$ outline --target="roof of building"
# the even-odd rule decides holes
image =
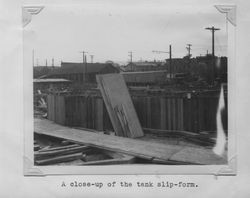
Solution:
[[[70,82],[70,80],[57,78],[55,79],[50,79],[52,78],[48,79],[34,79],[33,82],[36,83],[48,83],[63,82]]]
[[[157,70],[155,71],[139,71],[133,72],[135,71],[131,72],[120,72],[121,74],[128,75],[126,74],[131,75],[136,74],[134,75],[139,74],[154,74],[161,73],[165,73],[168,71],[164,70]]]
[[[131,62],[133,63],[129,63],[128,65],[132,64],[138,66],[158,66],[162,64],[163,63],[155,62]]]
[[[49,72],[49,75],[58,74],[67,74],[72,73],[70,74],[77,73],[98,73],[102,71],[104,69],[109,68],[118,71],[118,69],[111,64],[107,63],[76,63],[66,62],[62,62],[60,68],[57,68]]]

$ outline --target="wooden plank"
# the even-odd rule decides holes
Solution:
[[[179,130],[184,130],[183,124],[184,126],[183,121],[183,115],[184,117],[183,112],[183,98],[178,99],[180,100],[180,118],[179,123],[180,121],[180,126]]]
[[[171,100],[169,97],[167,100],[167,110],[168,120],[168,124],[167,129],[170,130],[172,129],[172,122],[171,124],[172,121],[171,116],[172,118],[171,107]]]
[[[96,129],[99,130],[103,130],[103,100],[99,98],[97,98],[96,101],[96,117],[97,115],[96,120]]]
[[[159,129],[161,128],[161,105],[160,98],[158,97],[153,97],[152,99],[151,106],[151,110],[152,114],[151,112],[152,124],[152,128]]]
[[[175,130],[177,129],[176,124],[176,106],[175,101],[176,103],[175,99],[176,100],[175,98],[171,98],[171,103],[172,107],[171,105],[172,111],[172,119],[171,117],[172,121],[172,129]]]
[[[149,128],[151,128],[151,97],[146,97],[146,111],[147,109],[146,113],[147,117],[146,126]]]
[[[226,160],[214,154],[212,150],[208,149],[196,148],[190,148],[188,151],[185,147],[178,145],[167,145],[153,142],[145,141],[138,139],[134,139],[101,134],[74,129],[66,127],[59,125],[47,120],[43,119],[34,119],[34,129],[36,133],[41,134],[47,135],[60,138],[69,140],[75,142],[81,143],[86,145],[111,151],[123,153],[147,159],[151,159],[155,158],[167,161],[172,160],[177,161],[204,164],[226,164]],[[186,152],[183,152],[179,156],[178,153],[183,150]],[[192,156],[189,160],[188,156],[192,153]],[[197,155],[197,161],[194,155]],[[185,153],[186,157],[182,158]]]
[[[56,156],[62,155],[76,153],[83,152],[90,149],[90,147],[86,146],[79,146],[77,147],[69,148],[65,149],[55,150],[49,151],[51,150],[39,152],[40,151],[36,152],[35,153],[35,159],[47,158],[48,157],[58,155]]]
[[[47,159],[40,160],[36,160],[35,163],[38,165],[46,165],[58,163],[70,161],[73,161],[74,160],[83,158],[83,154],[81,153],[74,153],[76,154],[71,154],[67,155],[59,156]]]
[[[57,102],[56,107],[57,111],[55,112],[57,112],[56,117],[57,123],[60,124],[65,125],[65,106],[64,97],[62,96],[57,96]]]
[[[78,144],[70,144],[72,145],[60,146],[56,147],[52,147],[48,146],[47,148],[47,146],[42,149],[39,150],[39,152],[42,152],[53,151],[67,149],[81,146]]]
[[[114,128],[117,135],[121,136],[134,138],[143,136],[143,132],[135,110],[129,93],[122,75],[120,74],[107,74],[105,75],[97,75],[97,81],[106,105],[112,123]]]
[[[164,129],[166,129],[166,118],[167,120],[166,115],[166,99],[164,98],[160,98],[160,114],[161,112],[160,116],[161,114],[160,118],[161,122],[159,123],[161,123],[161,127],[159,128]]]
[[[51,97],[53,96],[49,95],[48,94],[47,101],[47,107],[48,111],[47,109],[48,119],[51,120],[52,120],[51,109],[52,108],[51,103]]]
[[[53,95],[49,95],[51,96],[50,101],[50,108],[51,106],[50,111],[50,119],[51,121],[55,121],[55,96]]]

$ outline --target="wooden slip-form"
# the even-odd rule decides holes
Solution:
[[[74,129],[56,124],[50,121],[43,119],[34,119],[34,129],[35,133],[51,136],[68,140],[89,146],[103,149],[126,154],[150,160],[159,160],[162,162],[170,163],[168,162],[173,161],[185,164],[189,163],[194,164],[204,164],[209,165],[222,164],[226,164],[227,160],[213,153],[211,149],[200,148],[183,146],[179,145],[171,145],[158,143],[147,141],[140,140],[139,138],[135,139],[114,136],[96,133],[82,130]]]
[[[129,137],[132,138],[141,137],[144,135],[138,118],[133,104],[129,93],[122,75],[120,74],[106,74],[104,75],[98,75],[96,76],[98,84],[100,90],[106,106],[113,126],[117,136]]]

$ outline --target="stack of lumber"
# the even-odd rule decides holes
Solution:
[[[36,151],[40,149],[40,146],[36,143],[38,142],[34,141],[34,151]]]
[[[71,145],[55,147],[49,148],[51,147],[46,147],[35,152],[34,154],[35,164],[38,165],[47,165],[54,164],[58,163],[71,161],[83,158],[85,154],[83,154],[89,150],[89,147],[87,146],[83,146],[76,144],[72,144],[74,145]]]
[[[98,84],[100,90],[106,106],[113,126],[117,136],[129,137],[132,138],[141,137],[144,135],[140,124],[133,104],[127,88],[124,80],[122,74],[107,74],[105,75],[98,75],[96,76]]]

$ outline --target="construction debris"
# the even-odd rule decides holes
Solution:
[[[53,146],[50,140],[50,136],[43,136],[43,144],[50,142],[51,146],[39,145],[36,143],[36,149],[38,145],[39,149],[34,153],[34,164],[37,165],[78,165],[76,166],[85,165],[93,165],[116,164],[127,164],[135,162],[135,157],[123,154],[116,153],[108,151],[102,150],[88,146],[80,144],[73,143],[67,140],[61,140],[61,138],[54,138],[55,142],[53,143],[57,146]],[[39,135],[35,137],[40,139]],[[50,141],[46,141],[46,139],[49,140]],[[34,147],[35,149],[35,144]]]

